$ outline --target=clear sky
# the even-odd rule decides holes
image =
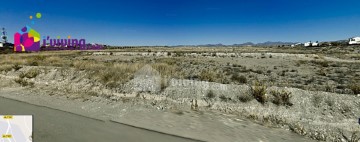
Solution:
[[[21,28],[28,25],[40,32],[41,36],[48,35],[53,38],[57,36],[66,37],[70,35],[74,38],[84,38],[89,42],[94,42],[115,45],[175,45],[214,44],[218,43],[227,44],[233,44],[247,42],[284,41],[297,41],[302,42],[311,41],[338,40],[360,35],[360,0],[239,0],[235,1],[225,0],[95,0],[2,0],[0,4],[0,27],[6,27],[12,42],[13,34]],[[42,19],[34,18],[35,24],[31,25],[30,15],[34,16],[38,12],[42,13]]]

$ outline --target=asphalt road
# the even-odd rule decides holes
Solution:
[[[129,126],[111,122],[106,122],[85,117],[53,109],[33,105],[0,97],[0,115],[34,115],[34,142],[107,142],[183,142],[196,141],[190,139],[174,136]]]

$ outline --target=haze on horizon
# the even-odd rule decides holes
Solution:
[[[0,10],[0,27],[6,27],[12,43],[14,33],[26,25],[30,25],[44,36],[50,35],[53,39],[57,36],[66,37],[70,35],[75,38],[85,38],[89,42],[93,42],[114,45],[186,45],[209,44],[234,44],[248,42],[285,41],[297,42],[316,41],[326,41],[346,39],[355,36],[360,36],[360,1],[352,0],[343,1],[337,0],[319,0],[315,1],[309,0],[271,0],[267,1],[261,0],[241,0],[235,1],[225,0],[221,1],[211,0],[108,0],[97,1],[75,0],[49,1],[45,0],[8,0],[2,2]],[[34,16],[38,12],[42,13],[42,19],[35,19],[35,25],[31,25],[30,15]]]

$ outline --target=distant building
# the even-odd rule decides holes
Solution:
[[[349,39],[349,44],[351,45],[360,44],[360,37],[354,37]]]
[[[295,43],[297,44],[292,44],[291,47],[294,47],[304,45],[301,43]]]
[[[318,41],[314,42],[310,42],[312,41],[304,43],[304,46],[307,47],[318,47],[320,45]]]

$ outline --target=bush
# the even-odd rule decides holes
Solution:
[[[252,72],[259,74],[263,74],[263,71],[261,70],[257,70]]]
[[[206,97],[210,99],[212,99],[216,97],[216,96],[212,90],[211,90],[207,93]]]
[[[316,74],[322,76],[326,76],[326,74],[324,70],[322,69],[320,70],[318,70]]]
[[[169,85],[169,79],[165,78],[162,78],[161,81],[161,91],[165,90]]]
[[[329,67],[329,62],[327,61],[312,61],[312,63],[323,67]]]
[[[30,66],[38,66],[40,64],[36,61],[29,61],[28,64]]]
[[[235,81],[239,83],[243,83],[243,84],[247,83],[247,78],[246,77],[242,75],[240,76],[236,73],[232,75],[231,79],[234,81]]]
[[[277,105],[290,106],[294,105],[290,102],[291,95],[291,92],[286,92],[285,90],[279,91],[277,91],[273,90],[272,92],[271,90],[271,94],[275,97],[274,98],[272,102]]]
[[[179,57],[186,55],[185,54],[184,52],[176,51],[175,54],[178,58]]]
[[[225,96],[226,95],[222,95],[219,97],[221,101],[226,102],[231,100],[232,99]]]
[[[18,64],[16,64],[11,67],[16,71],[20,70],[22,67]]]
[[[202,81],[206,81],[213,82],[215,81],[215,78],[216,74],[212,71],[207,70],[203,70],[200,74],[200,78]]]
[[[38,56],[34,56],[27,59],[27,61],[28,65],[33,66],[38,66],[40,62],[41,63],[47,58],[45,56],[37,55]]]
[[[267,102],[266,91],[267,87],[262,83],[258,81],[257,81],[253,84],[255,85],[251,87],[251,93],[255,99],[259,102],[263,104]]]
[[[248,94],[244,95],[240,95],[236,97],[240,100],[238,101],[244,102],[248,102],[254,99],[255,98],[251,95]]]
[[[22,78],[17,78],[19,79],[15,79],[15,82],[19,84],[24,87],[29,86],[34,86],[34,82],[30,82]]]
[[[349,85],[349,89],[351,89],[355,95],[358,94],[360,94],[360,84],[356,84],[354,83]]]
[[[7,72],[12,70],[13,69],[11,65],[1,65],[0,68],[0,72],[4,71]]]
[[[26,78],[24,77],[31,79],[29,78],[34,78],[40,73],[38,69],[31,69],[25,73],[21,73],[19,76],[21,78]]]

